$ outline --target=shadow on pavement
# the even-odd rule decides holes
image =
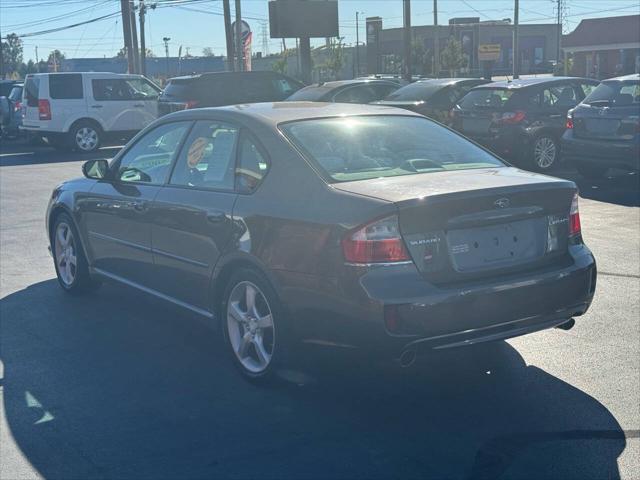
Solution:
[[[625,206],[640,206],[640,175],[637,173],[633,173],[618,171],[612,171],[604,179],[592,180],[586,179],[577,173],[573,172],[552,173],[552,175],[570,179],[574,181],[578,186],[581,197],[593,200]]]
[[[619,479],[617,459],[625,447],[625,436],[612,414],[593,397],[532,365],[526,365],[516,350],[504,342],[478,348],[449,351],[423,359],[414,369],[400,370],[392,366],[373,367],[362,361],[342,362],[335,359],[317,362],[310,381],[260,389],[240,379],[223,352],[217,335],[190,315],[120,287],[105,285],[99,292],[82,298],[64,295],[53,279],[8,295],[0,301],[4,399],[7,421],[13,437],[27,460],[46,478],[475,478],[598,478]]]

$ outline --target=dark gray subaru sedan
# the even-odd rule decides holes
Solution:
[[[138,134],[111,162],[92,160],[82,165],[85,178],[69,181],[54,190],[45,218],[59,284],[69,293],[87,292],[105,279],[116,281],[198,313],[220,328],[235,364],[247,378],[268,379],[280,364],[294,360],[291,346],[350,348],[399,359],[402,365],[410,365],[418,352],[512,337],[552,327],[569,328],[590,306],[596,283],[595,259],[582,240],[575,183],[516,169],[452,131],[420,115],[394,108],[364,105],[288,102],[190,110],[165,116]]]

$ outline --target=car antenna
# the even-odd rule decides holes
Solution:
[[[507,81],[507,83],[512,83],[512,80],[510,79],[508,74],[506,75]]]

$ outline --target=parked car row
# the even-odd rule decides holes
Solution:
[[[105,73],[69,73],[28,75],[23,86],[15,86],[12,106],[3,106],[3,112],[16,111],[16,105],[22,105],[22,114],[3,119],[7,131],[17,131],[19,119],[22,130],[45,138],[54,147],[89,152],[109,141],[127,139],[159,116],[185,109],[280,101],[298,101],[374,104],[398,107],[420,113],[452,128],[518,166],[543,172],[553,170],[562,158],[572,160],[586,177],[603,176],[610,166],[637,170],[639,157],[640,79],[635,75],[599,82],[593,79],[570,77],[545,77],[493,82],[482,79],[419,79],[407,85],[395,77],[373,76],[304,86],[301,82],[276,72],[259,72],[217,72],[171,78],[163,90],[142,76]]]

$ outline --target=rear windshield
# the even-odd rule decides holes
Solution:
[[[640,81],[604,81],[595,88],[587,97],[584,101],[585,104],[596,104],[600,103],[620,106],[636,104],[640,104]]]
[[[302,88],[286,99],[289,101],[318,101],[322,99],[322,97],[333,89],[329,86],[310,86]]]
[[[484,108],[491,109],[500,109],[504,107],[514,93],[513,90],[501,88],[481,88],[479,89],[472,90],[467,94],[463,98],[458,104],[464,109]]]
[[[25,83],[25,94],[24,94],[28,107],[38,107],[40,77],[27,77]]]
[[[384,100],[403,101],[415,101],[426,100],[445,87],[441,84],[432,84],[428,81],[416,82],[403,87],[396,90],[387,96]]]
[[[11,91],[8,97],[8,98],[14,102],[19,101],[20,101],[22,97],[23,87],[21,86],[15,86]]]
[[[165,87],[162,93],[162,96],[172,100],[189,100],[193,98],[195,93],[196,85],[196,81],[193,80],[189,81],[179,81],[173,80],[168,83]]]
[[[500,160],[452,131],[422,117],[380,115],[376,116],[355,116],[297,121],[284,124],[280,127],[287,137],[322,171],[328,182],[341,182],[443,171],[505,166]]]

